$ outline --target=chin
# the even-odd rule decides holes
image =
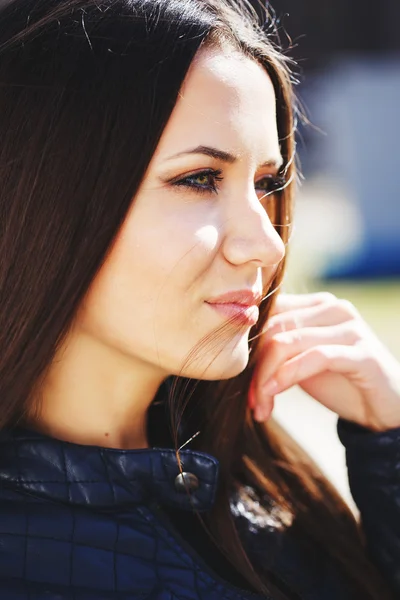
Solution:
[[[201,364],[194,364],[187,370],[191,372],[184,375],[194,379],[205,380],[223,380],[232,378],[240,374],[247,366],[249,359],[248,343],[246,339],[232,346],[230,342],[216,355],[213,356],[209,355],[202,360]]]

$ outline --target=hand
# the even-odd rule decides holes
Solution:
[[[338,299],[329,292],[303,295],[290,295],[282,294],[277,298],[276,305],[262,336],[262,346],[260,356],[249,392],[249,403],[254,412],[255,421],[267,420],[273,409],[275,395],[288,389],[296,384],[322,404],[335,412],[341,417],[373,430],[380,431],[400,427],[400,364],[375,335],[350,302]]]

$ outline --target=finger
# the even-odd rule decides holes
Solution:
[[[266,421],[270,416],[273,410],[274,406],[274,398],[272,397],[268,399],[265,396],[262,404],[256,400],[255,385],[254,386],[255,378],[251,381],[248,396],[248,403],[249,407],[253,412],[254,419],[261,422]]]
[[[332,303],[338,299],[335,296],[329,292],[316,292],[318,293],[302,294],[294,294],[280,293],[276,298],[271,313],[271,315],[293,310],[320,305],[326,303]]]
[[[251,401],[256,404],[263,384],[272,377],[277,370],[287,361],[304,352],[317,346],[337,345],[346,346],[354,345],[362,339],[362,333],[351,323],[346,323],[338,325],[326,327],[314,328],[294,329],[288,332],[276,334],[265,346],[261,356],[251,385],[252,389]]]
[[[343,346],[327,345],[312,348],[301,354],[285,362],[276,372],[273,377],[262,386],[262,393],[265,397],[267,402],[270,396],[280,393],[308,379],[324,372],[332,372],[347,375],[361,374],[363,370],[364,353],[360,351],[358,347],[350,346]]]
[[[263,404],[256,405],[253,415],[255,420],[260,422],[264,422],[268,420],[273,412],[274,406],[274,397],[272,396],[268,398],[264,398]]]
[[[335,301],[323,303],[312,306],[289,311],[275,315],[269,319],[267,326],[263,334],[263,340],[268,340],[277,333],[307,327],[320,327],[337,325],[343,323],[356,319],[360,320],[358,312],[352,304],[343,300],[335,299]]]

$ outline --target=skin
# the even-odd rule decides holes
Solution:
[[[147,410],[162,381],[172,373],[206,380],[233,377],[244,369],[248,360],[248,338],[250,327],[235,325],[224,331],[220,344],[206,346],[196,361],[186,362],[191,349],[222,325],[225,319],[206,304],[208,298],[233,290],[250,289],[257,293],[266,288],[284,254],[284,247],[268,216],[268,198],[263,197],[281,162],[276,122],[274,91],[270,79],[257,63],[231,50],[202,50],[193,62],[172,115],[112,251],[92,285],[68,337],[51,367],[43,388],[41,412],[33,426],[53,436],[78,443],[124,448],[147,448],[146,425]],[[297,384],[338,415],[378,431],[400,426],[400,364],[381,344],[351,304],[326,294],[296,296],[280,295],[262,338],[262,351],[248,398],[256,420],[263,421],[270,417],[275,394]],[[188,151],[199,146],[210,146],[236,156],[232,162]],[[223,181],[213,181],[217,189],[210,189],[210,176],[203,171],[218,168]]]
[[[343,418],[375,431],[383,431],[400,427],[400,363],[383,345],[352,304],[329,293],[319,293],[304,295],[280,295],[276,301],[275,312],[269,321],[263,337],[263,351],[249,397],[250,406],[254,409],[255,420],[262,421],[268,419],[273,409],[275,395],[288,389],[297,384],[310,395]]]
[[[259,293],[267,286],[286,250],[267,214],[268,200],[261,199],[281,162],[276,120],[274,91],[269,76],[257,63],[232,50],[208,49],[200,52],[193,62],[176,105],[139,191],[111,252],[89,291],[67,340],[53,364],[43,387],[40,416],[34,426],[53,436],[75,442],[126,448],[146,447],[146,412],[161,382],[170,374],[181,374],[188,377],[214,379],[233,377],[244,369],[248,361],[248,337],[251,325],[234,324],[224,333],[220,342],[208,345],[190,365],[185,361],[193,347],[227,321],[206,303],[207,299],[234,290],[246,289]],[[199,146],[209,146],[237,157],[229,161],[189,151]],[[205,170],[218,169],[223,180],[213,182]],[[185,185],[175,183],[187,177]],[[211,181],[219,190],[211,189]]]

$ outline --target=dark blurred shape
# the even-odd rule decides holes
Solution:
[[[378,3],[368,2],[361,0],[273,0],[272,4],[278,17],[282,19],[283,25],[296,45],[292,54],[295,58],[301,60],[305,69],[321,66],[336,54],[357,52],[370,53],[400,50],[400,37],[399,33],[400,17],[400,0],[382,0]]]

